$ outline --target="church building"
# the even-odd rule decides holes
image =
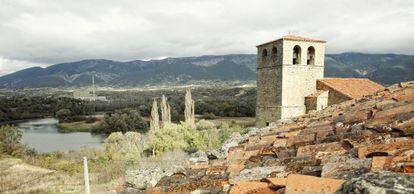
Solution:
[[[257,66],[257,91],[256,126],[261,127],[268,126],[271,122],[275,122],[281,119],[294,117],[302,115],[312,110],[320,110],[330,105],[371,94],[383,88],[382,86],[367,79],[359,78],[324,78],[324,69],[325,47],[326,41],[291,35],[288,35],[281,38],[257,46],[258,51]]]

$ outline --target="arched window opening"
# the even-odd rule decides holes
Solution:
[[[300,64],[301,60],[301,50],[300,46],[296,45],[293,49],[293,64]]]
[[[277,48],[274,46],[273,45],[272,52],[272,57],[277,57]]]
[[[262,52],[262,56],[264,60],[267,56],[269,54],[267,53],[267,49],[264,49]]]
[[[315,51],[314,47],[310,46],[307,51],[307,64],[310,65],[314,65],[315,63]]]

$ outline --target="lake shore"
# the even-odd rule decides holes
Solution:
[[[90,148],[103,149],[102,143],[106,137],[102,135],[93,134],[89,132],[70,132],[64,133],[60,132],[57,126],[59,123],[57,119],[51,118],[45,119],[38,119],[26,121],[17,125],[17,126],[23,133],[22,139],[22,143],[26,144],[29,147],[34,149],[40,153],[48,153],[58,151],[73,151],[80,150],[83,148]]]

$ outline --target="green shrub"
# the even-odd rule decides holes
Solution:
[[[94,117],[87,117],[85,120],[86,123],[96,123],[94,122],[98,121],[98,119]]]
[[[57,118],[61,121],[67,121],[68,119],[72,114],[72,112],[68,109],[61,109],[55,113]]]
[[[143,138],[141,134],[136,132],[128,132],[124,134],[120,132],[116,132],[111,134],[108,138],[105,139],[104,144],[105,150],[105,154],[109,160],[124,160],[130,162],[136,162],[142,156],[145,145],[143,143]]]
[[[171,123],[167,124],[162,128],[156,131],[150,131],[151,145],[152,148],[154,153],[159,154],[160,154],[166,151],[172,151],[175,149],[184,149],[189,146],[188,145],[185,138],[186,137],[187,129],[181,124],[176,124]]]
[[[228,124],[224,124],[217,126],[213,123],[209,121],[201,120],[196,123],[196,127],[192,128],[185,125],[185,123],[177,124],[169,124],[157,131],[150,131],[151,146],[154,153],[158,155],[164,152],[168,151],[172,151],[176,149],[191,150],[197,149],[206,151],[206,150],[218,148],[235,132],[243,134],[247,132],[247,130],[235,125],[230,127]]]
[[[216,118],[215,114],[213,113],[204,113],[203,116],[204,119],[212,120]]]
[[[132,131],[144,133],[149,130],[148,129],[148,122],[144,121],[140,114],[137,110],[129,109],[125,109],[117,111],[114,113],[109,113],[105,114],[103,123],[99,130],[95,130],[92,132],[99,133],[104,133],[109,134],[113,132],[120,132],[125,133],[129,131]]]
[[[0,154],[12,155],[13,156],[20,157],[24,154],[25,150],[25,146],[24,145],[20,143],[22,137],[22,133],[19,129],[14,126],[5,125],[0,127]]]
[[[200,131],[212,129],[216,129],[217,128],[216,124],[212,123],[214,122],[204,120],[204,119],[201,120],[196,123],[196,129]]]

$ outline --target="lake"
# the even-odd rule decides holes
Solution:
[[[90,148],[103,149],[102,141],[106,138],[100,135],[94,135],[88,132],[61,133],[59,133],[57,128],[58,120],[53,118],[47,118],[43,119],[35,119],[26,121],[18,124],[17,127],[23,131],[22,142],[32,148],[41,153],[44,153],[58,151],[62,151],[79,150],[83,148]]]

